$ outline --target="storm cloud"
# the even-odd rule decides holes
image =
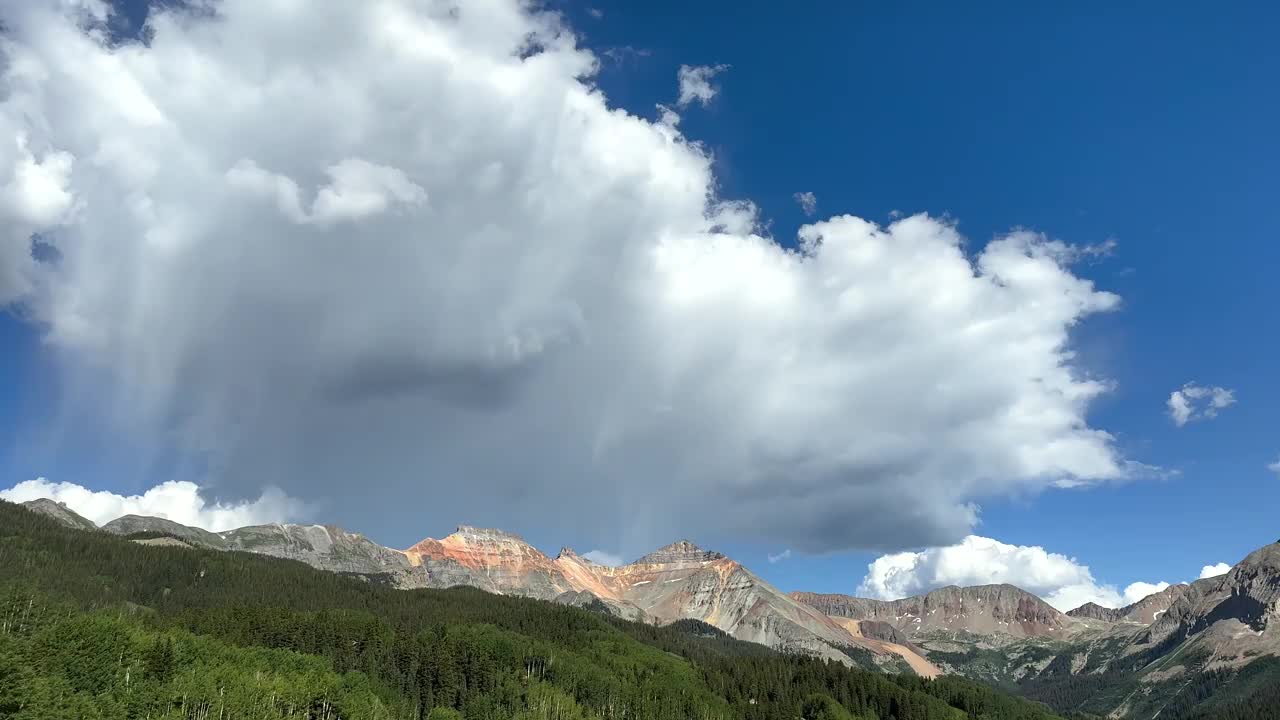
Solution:
[[[356,530],[439,529],[459,520],[521,528],[571,526],[627,552],[679,535],[746,533],[801,551],[941,545],[957,541],[974,528],[983,498],[1124,478],[1126,466],[1108,433],[1087,424],[1087,407],[1110,386],[1075,364],[1069,331],[1089,315],[1115,308],[1119,299],[1072,272],[1076,248],[1021,230],[970,251],[952,223],[922,214],[881,225],[844,214],[803,226],[792,251],[762,233],[752,203],[719,197],[709,155],[675,128],[615,109],[591,82],[598,63],[557,16],[511,0],[478,0],[458,6],[403,0],[313,4],[281,0],[224,0],[202,15],[170,10],[152,14],[148,44],[105,41],[106,6],[96,3],[6,2],[0,103],[2,220],[11,231],[0,238],[0,301],[21,304],[69,370],[110,378],[96,412],[209,468],[199,481],[224,498],[256,498],[270,485]],[[34,233],[56,249],[56,260],[33,259]]]

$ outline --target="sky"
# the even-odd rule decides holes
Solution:
[[[399,548],[462,523],[506,527],[550,553],[563,544],[625,560],[682,536],[732,555],[781,588],[899,597],[949,583],[1016,582],[1064,607],[1091,599],[1115,605],[1166,582],[1188,581],[1276,539],[1280,486],[1276,375],[1280,128],[1275,7],[1072,6],[794,3],[550,3],[534,11],[508,0],[439,3],[390,0],[306,10],[285,0],[222,0],[203,13],[119,3],[0,0],[0,186],[0,497],[54,494],[96,519],[138,509],[205,526],[282,520],[333,522]]]

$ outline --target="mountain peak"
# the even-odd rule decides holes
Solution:
[[[661,548],[638,559],[634,564],[663,564],[701,562],[707,562],[725,558],[723,554],[717,552],[705,550],[685,538]]]
[[[93,530],[98,528],[96,524],[71,510],[65,503],[56,501],[49,498],[39,498],[34,500],[26,501],[21,504],[29,510],[47,516],[66,526],[82,530]]]
[[[526,542],[520,535],[503,530],[494,528],[484,528],[468,525],[459,525],[452,535],[470,539],[513,540],[522,543]]]
[[[1104,607],[1093,602],[1088,602],[1069,611],[1068,610],[1067,615],[1074,618],[1087,618],[1111,622],[1115,621],[1118,615],[1115,609]]]

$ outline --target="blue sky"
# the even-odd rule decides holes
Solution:
[[[953,4],[790,3],[785,10],[765,3],[676,2],[559,4],[582,43],[603,58],[595,81],[613,106],[655,120],[657,103],[673,104],[680,65],[728,65],[714,80],[719,92],[707,105],[681,109],[680,131],[712,152],[721,197],[752,199],[775,240],[790,245],[807,219],[792,194],[812,191],[818,200],[817,218],[848,213],[886,224],[898,213],[952,217],[974,253],[993,237],[1024,227],[1073,244],[1117,243],[1110,255],[1081,262],[1072,271],[1122,298],[1118,311],[1091,316],[1071,331],[1076,366],[1115,384],[1089,407],[1088,424],[1112,433],[1124,458],[1168,470],[1163,476],[1074,490],[1051,489],[981,497],[979,535],[1074,556],[1105,583],[1194,579],[1202,565],[1236,559],[1279,536],[1280,478],[1266,467],[1280,456],[1276,326],[1280,169],[1280,98],[1272,87],[1280,69],[1273,33],[1280,10],[1260,2],[1225,8],[1137,4],[1122,9],[1094,2],[1060,12],[1041,5],[1002,3],[978,11]],[[0,488],[38,476],[124,493],[195,472],[190,460],[174,460],[161,437],[140,441],[84,418],[77,408],[97,397],[98,388],[69,380],[24,308],[11,306],[0,321]],[[784,589],[852,592],[876,552],[800,553],[773,564],[765,558],[790,546],[715,528],[695,538],[739,558]],[[1236,402],[1213,418],[1176,426],[1164,406],[1171,392],[1190,382],[1233,389]],[[532,520],[520,530],[542,548],[599,543],[598,534]],[[389,544],[403,545],[447,529],[403,524],[359,528]],[[357,513],[344,520],[357,527],[377,514]]]
[[[812,190],[823,210],[884,219],[894,210],[950,214],[974,243],[1021,225],[1079,244],[1116,239],[1116,253],[1082,272],[1124,299],[1120,312],[1091,319],[1077,333],[1077,349],[1088,366],[1117,383],[1090,413],[1094,423],[1117,435],[1136,459],[1180,471],[1175,478],[984,504],[982,533],[1016,544],[1038,544],[1085,560],[1103,579],[1193,577],[1203,563],[1234,560],[1280,535],[1273,512],[1280,506],[1280,479],[1265,469],[1280,454],[1276,410],[1280,387],[1273,363],[1280,343],[1270,308],[1280,307],[1280,206],[1274,201],[1280,188],[1280,99],[1271,87],[1280,64],[1269,30],[1278,19],[1276,7],[1253,2],[1229,7],[1086,3],[1064,13],[1022,3],[1001,3],[982,11],[946,3],[794,3],[783,15],[763,4],[703,4],[692,14],[683,3],[601,3],[603,18],[580,18],[590,44],[644,48],[653,54],[604,71],[601,84],[613,99],[638,112],[670,96],[670,77],[679,64],[729,64],[713,106],[687,115],[682,127],[714,148],[728,194],[752,197],[764,207],[780,240],[805,220],[791,193]],[[1211,421],[1174,427],[1163,407],[1171,391],[1191,380],[1236,389],[1239,402]],[[793,559],[767,568],[779,585],[848,591],[846,558]]]

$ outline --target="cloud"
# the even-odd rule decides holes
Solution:
[[[720,64],[711,66],[695,66],[683,65],[678,69],[679,93],[677,103],[678,107],[684,107],[696,101],[705,107],[718,94],[718,87],[712,86],[712,80],[719,74],[728,69],[728,65]]]
[[[186,525],[217,531],[232,529],[245,526],[290,521],[306,513],[305,505],[274,488],[266,488],[257,499],[235,502],[209,502],[201,494],[201,489],[192,482],[170,481],[151,488],[142,494],[125,496],[106,491],[93,491],[74,483],[49,481],[43,478],[21,482],[9,489],[0,491],[0,498],[17,503],[43,498],[47,498],[64,503],[72,510],[99,525],[128,514],[161,517]]]
[[[619,555],[599,550],[593,550],[582,555],[584,558],[598,564],[613,567],[617,567],[623,565],[623,558]]]
[[[1121,607],[1168,587],[1168,583],[1133,582],[1121,593],[1115,586],[1098,583],[1088,567],[1067,556],[1049,552],[1038,546],[1018,546],[1006,544],[993,539],[971,535],[954,545],[930,548],[917,552],[906,552],[884,555],[869,564],[867,574],[858,589],[859,595],[889,600],[921,594],[946,585],[964,586],[1008,583],[1035,594],[1063,612],[1092,601],[1106,607]]]
[[[817,201],[816,195],[812,192],[798,192],[793,195],[794,200],[798,203],[806,216],[812,216],[816,213]]]
[[[74,160],[69,153],[52,149],[39,143],[33,148],[27,133],[21,129],[16,119],[0,114],[0,157],[0,306],[20,298],[32,291],[36,265],[32,252],[34,234],[54,229],[66,221],[72,209],[74,198],[69,186]]]
[[[950,222],[922,214],[881,225],[844,214],[811,223],[786,245],[762,234],[751,202],[720,197],[710,154],[675,128],[611,108],[593,80],[599,59],[579,47],[559,16],[513,0],[479,3],[456,15],[397,0],[312,5],[274,0],[222,0],[215,17],[153,8],[150,43],[104,46],[51,1],[11,4],[0,89],[0,122],[56,180],[58,200],[31,217],[59,224],[47,238],[61,259],[25,266],[24,316],[35,319],[88,424],[155,455],[204,469],[199,484],[231,500],[258,498],[266,478],[291,496],[326,503],[326,520],[407,543],[465,518],[530,534],[569,526],[586,537],[557,539],[641,553],[674,537],[742,534],[797,551],[886,550],[954,543],[972,531],[983,499],[1128,478],[1130,466],[1106,431],[1088,424],[1089,405],[1111,385],[1081,365],[1070,340],[1074,327],[1120,302],[1073,271],[1074,246],[1021,230],[972,246]],[[29,160],[10,151],[4,178]],[[69,451],[89,445],[52,428]]]
[[[1267,469],[1275,473],[1280,474],[1280,459],[1277,459],[1275,462],[1268,464]]]
[[[1171,393],[1167,405],[1171,419],[1180,428],[1191,421],[1215,418],[1219,411],[1235,403],[1234,391],[1220,387],[1203,387],[1189,381],[1182,388]]]
[[[1123,592],[1121,606],[1128,605],[1139,601],[1151,595],[1162,591],[1170,587],[1170,583],[1166,582],[1149,583],[1139,581],[1126,586]]]
[[[1220,562],[1212,565],[1207,565],[1203,567],[1198,578],[1204,579],[1221,575],[1228,573],[1232,569],[1232,565],[1224,562]]]
[[[617,65],[622,65],[637,62],[652,55],[652,51],[644,48],[637,48],[629,46],[619,46],[605,49],[600,53],[605,57]]]
[[[261,169],[252,160],[242,159],[225,174],[230,186],[273,202],[280,213],[293,223],[327,225],[338,222],[362,220],[387,211],[395,204],[410,206],[420,205],[426,201],[425,191],[407,178],[403,171],[396,168],[374,164],[358,158],[346,158],[324,170],[332,180],[318,190],[310,212],[302,208],[299,187],[292,179]]]
[[[790,549],[786,549],[781,552],[776,554],[768,554],[767,559],[770,564],[775,564],[781,561],[789,559],[791,557],[792,553]]]

